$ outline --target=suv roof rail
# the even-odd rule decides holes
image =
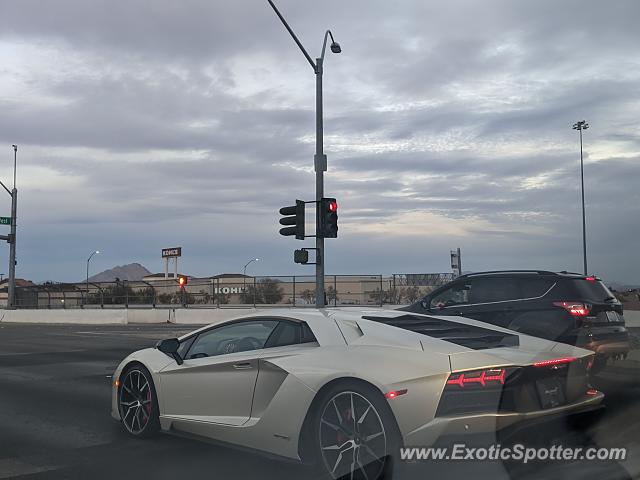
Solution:
[[[518,270],[505,270],[489,271],[475,272],[462,275],[456,278],[474,277],[472,276],[491,274],[499,274],[518,273],[529,274],[533,273],[541,275],[559,275],[555,272],[548,271],[542,270],[524,270],[520,269]]]

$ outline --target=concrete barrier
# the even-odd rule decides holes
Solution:
[[[149,308],[145,309],[139,308],[130,308],[126,310],[127,318],[127,323],[142,323],[146,324],[169,323],[173,323],[173,313],[174,309],[167,308],[153,309]]]
[[[4,310],[0,311],[0,322],[6,323],[10,322],[17,323],[36,323],[59,324],[127,324],[127,313],[126,309],[93,310],[69,309],[63,310]]]
[[[124,309],[73,309],[51,310],[0,310],[0,323],[33,323],[56,324],[154,324],[171,323],[204,325],[217,323],[258,312],[254,307],[250,308],[217,309],[199,308],[190,309],[176,308],[140,309],[134,308]]]
[[[640,328],[640,311],[634,310],[625,310],[624,312],[625,322],[627,327]]]

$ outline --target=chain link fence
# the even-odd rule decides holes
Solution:
[[[158,278],[141,281],[124,281],[93,283],[47,283],[33,286],[16,288],[16,308],[152,308],[199,307],[230,308],[246,306],[285,306],[302,307],[315,305],[315,276],[261,276],[222,275],[208,278],[189,278],[187,285],[182,289],[175,278]],[[425,274],[361,275],[329,275],[325,277],[326,304],[330,306],[375,306],[387,304],[399,305],[413,303],[435,288],[452,280],[454,276],[448,273]]]

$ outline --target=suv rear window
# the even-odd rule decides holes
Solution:
[[[612,292],[600,281],[595,281],[583,279],[576,279],[572,281],[580,296],[579,300],[589,300],[595,302],[604,302],[615,298]]]

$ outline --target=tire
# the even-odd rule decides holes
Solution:
[[[135,364],[125,368],[120,377],[120,384],[118,392],[118,409],[123,427],[127,433],[138,438],[147,438],[157,433],[160,429],[159,410],[156,391],[151,374],[145,367],[139,364]]]
[[[387,401],[380,392],[361,384],[338,384],[323,393],[312,418],[312,439],[311,443],[316,463],[326,478],[333,479],[347,478],[357,480],[362,479],[377,480],[390,478],[401,443],[399,430]]]

